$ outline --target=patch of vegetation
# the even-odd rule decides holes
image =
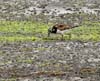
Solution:
[[[18,79],[15,78],[3,79],[4,78],[0,79],[2,81],[16,81]]]
[[[88,41],[100,41],[100,23],[96,22],[92,23],[94,22],[84,22],[83,25],[77,28],[72,29],[69,33],[71,34],[71,40],[75,40]]]
[[[39,38],[34,37],[30,37],[20,36],[14,36],[10,37],[4,36],[6,37],[1,36],[0,39],[0,41],[10,41],[11,42],[20,41],[24,42],[22,41],[34,41],[38,39]]]
[[[40,23],[28,21],[20,21],[22,22],[16,21],[0,21],[0,41],[8,41],[12,42],[17,41],[30,41],[41,40],[39,39],[41,38],[34,35],[42,34],[46,34],[48,28],[47,27],[49,26],[43,23]]]
[[[0,39],[1,43],[3,41],[13,42],[18,41],[44,41],[59,40],[61,37],[58,35],[50,35],[52,36],[48,38],[47,36],[47,32],[48,26],[49,28],[52,24],[51,23],[47,24],[42,23],[38,22],[26,21],[0,21]],[[70,31],[65,33],[64,35],[64,39],[67,40],[73,40],[88,41],[100,41],[100,23],[98,22],[84,22],[81,26],[70,30]],[[70,35],[71,37],[68,36]]]

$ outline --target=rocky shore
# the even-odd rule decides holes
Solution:
[[[89,81],[99,81],[100,79],[100,42],[89,42],[71,41],[53,41],[51,42],[34,42],[14,43],[16,42],[10,43],[4,43],[0,44],[0,75],[1,79],[7,79],[15,77],[19,81],[67,81]]]

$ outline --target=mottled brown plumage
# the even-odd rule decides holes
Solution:
[[[57,24],[52,27],[55,27],[61,31],[68,29],[71,29],[73,27],[71,25],[63,24]]]
[[[62,40],[63,38],[63,34],[65,30],[68,30],[79,26],[79,24],[77,23],[72,24],[74,25],[64,24],[56,24],[52,26],[52,27],[48,29],[48,35],[49,37],[51,32],[52,33],[56,34],[57,33],[62,35]]]

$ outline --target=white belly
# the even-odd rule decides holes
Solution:
[[[61,31],[62,30],[57,30],[57,33],[60,34],[64,34],[65,32],[69,32],[69,30],[65,30]]]

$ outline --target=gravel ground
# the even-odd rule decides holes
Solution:
[[[100,81],[100,42],[89,42],[71,41],[60,41],[42,42],[38,41],[40,42],[23,42],[25,43],[19,42],[14,42],[10,43],[4,42],[5,43],[0,43],[0,81],[2,80],[15,81]]]

